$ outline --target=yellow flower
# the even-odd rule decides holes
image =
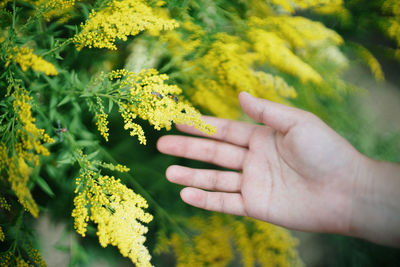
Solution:
[[[105,139],[107,142],[108,140],[108,135],[109,137],[108,129],[109,131],[107,124],[108,126],[108,119],[107,121],[108,115],[104,113],[102,114],[97,114],[96,117],[96,124],[100,133]]]
[[[45,60],[41,57],[33,54],[33,49],[28,48],[24,47],[14,47],[13,50],[16,54],[14,55],[10,55],[7,62],[6,61],[6,66],[8,66],[12,60],[19,64],[24,73],[28,68],[32,68],[34,71],[43,72],[44,74],[49,76],[58,74],[58,72],[53,64]]]
[[[87,21],[82,27],[82,31],[73,38],[78,50],[84,47],[106,48],[116,50],[115,41],[119,39],[126,41],[129,36],[134,36],[141,32],[146,30],[153,34],[156,34],[162,30],[170,30],[175,28],[179,25],[175,20],[163,18],[154,14],[152,8],[147,5],[146,1],[142,0],[111,0],[105,8],[97,12],[92,10]]]
[[[84,155],[80,154],[80,162],[85,166],[76,182],[77,188],[75,192],[79,194],[74,199],[74,208],[72,215],[75,219],[75,230],[84,237],[89,220],[97,224],[97,233],[100,244],[104,247],[110,244],[117,247],[122,255],[129,258],[132,262],[138,266],[151,266],[150,261],[151,257],[147,249],[144,245],[146,239],[144,235],[149,229],[142,223],[149,223],[153,217],[148,213],[143,210],[148,207],[145,199],[128,188],[117,179],[111,176],[104,176],[97,172],[90,170],[88,166],[90,163]],[[102,163],[91,162],[95,165]],[[125,168],[120,168],[125,171]]]
[[[38,129],[34,123],[35,119],[32,115],[31,106],[28,102],[32,99],[24,89],[18,87],[12,96],[16,99],[13,102],[13,108],[15,113],[17,125],[16,138],[17,143],[8,149],[4,143],[0,143],[0,155],[2,156],[0,160],[0,169],[4,169],[8,175],[8,180],[19,201],[34,217],[38,216],[39,210],[36,203],[32,197],[30,190],[28,186],[29,177],[32,172],[32,168],[27,164],[39,165],[39,155],[43,155],[46,156],[50,154],[48,150],[43,144],[54,142],[44,131],[43,129]],[[7,150],[14,152],[7,153]],[[13,154],[9,158],[8,154]]]
[[[275,101],[286,103],[285,99],[296,97],[296,93],[294,89],[286,84],[283,79],[264,72],[254,70],[256,67],[256,62],[260,57],[254,54],[249,43],[238,38],[224,33],[220,33],[214,36],[215,40],[210,46],[206,54],[195,59],[184,63],[190,71],[187,76],[193,77],[192,88],[188,89],[187,93],[191,96],[193,103],[221,117],[230,118],[237,118],[240,113],[240,108],[237,98],[238,94],[242,91],[247,91],[254,95]]]
[[[244,267],[259,266],[304,266],[296,250],[297,240],[293,238],[287,230],[267,223],[250,219],[236,219],[232,216],[220,215],[214,215],[209,218],[192,217],[187,221],[189,229],[193,236],[181,236],[173,233],[170,238],[163,237],[158,241],[166,244],[158,245],[158,252],[166,252],[172,249],[177,259],[177,266],[228,266],[234,258],[233,255],[240,254],[242,263]]]
[[[387,20],[388,26],[385,25],[384,28],[386,31],[389,37],[396,41],[397,45],[400,46],[400,18],[396,19],[394,18],[392,18]]]
[[[395,16],[399,17],[400,15],[400,2],[396,0],[384,0],[383,4],[382,5],[382,10],[387,14],[392,14]]]
[[[181,89],[174,85],[165,84],[169,77],[164,74],[159,74],[155,69],[143,70],[137,74],[123,69],[114,71],[108,74],[108,79],[115,83],[118,101],[119,111],[124,120],[124,128],[130,131],[131,136],[138,136],[139,142],[146,145],[146,139],[142,127],[133,121],[138,117],[149,122],[157,131],[163,128],[170,130],[173,123],[185,124],[193,126],[210,135],[215,133],[215,128],[205,123],[201,118],[201,114],[197,111],[187,102],[180,97]]]
[[[303,82],[311,81],[318,84],[322,82],[323,80],[319,73],[315,71],[312,67],[303,61],[291,51],[286,42],[277,35],[277,34],[260,29],[251,29],[248,33],[248,37],[251,42],[260,62],[261,63],[266,62],[272,66],[282,71],[298,77]]]
[[[375,57],[368,49],[363,46],[359,44],[352,43],[352,45],[355,49],[355,51],[361,60],[363,60],[367,65],[370,69],[376,80],[380,81],[384,80],[384,74],[381,68],[381,66],[377,59]]]
[[[29,245],[29,246],[26,250],[27,253],[31,262],[33,263],[33,265],[29,265],[32,266],[47,267],[47,265],[43,258],[38,249],[33,248],[32,245]]]
[[[279,266],[283,267],[304,266],[295,248],[298,244],[298,241],[292,237],[288,231],[282,228],[260,221],[252,219],[248,219],[251,220],[255,228],[254,232],[251,236],[251,241],[253,245],[253,253],[258,262],[263,266]]]
[[[261,28],[273,32],[283,39],[289,42],[292,48],[300,48],[321,46],[325,46],[330,44],[339,45],[343,43],[341,36],[334,31],[325,27],[322,23],[313,21],[303,17],[283,16],[269,16],[265,18],[251,17],[249,20],[250,27]]]
[[[47,265],[33,265],[28,262],[30,261],[25,261],[21,256],[17,256],[15,255],[10,251],[6,252],[0,253],[0,266],[3,267],[15,266],[16,267],[27,267],[38,266],[42,267]]]

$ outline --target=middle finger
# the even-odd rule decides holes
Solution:
[[[170,135],[168,136],[164,136],[160,138],[157,144],[159,151],[168,154],[211,163],[223,167],[237,170],[241,170],[245,156],[248,150],[245,148],[230,144],[209,139]]]

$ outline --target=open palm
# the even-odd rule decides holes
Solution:
[[[164,153],[208,162],[233,170],[229,171],[194,169],[181,166],[169,166],[166,175],[171,182],[189,186],[181,191],[181,198],[187,203],[197,207],[210,210],[251,217],[287,227],[300,230],[330,232],[346,232],[351,214],[351,204],[348,200],[358,169],[360,154],[346,141],[311,113],[265,100],[255,98],[243,92],[239,98],[243,110],[253,119],[266,125],[259,125],[209,117],[205,117],[206,121],[217,127],[217,134],[209,138],[178,136],[163,136],[158,143],[158,149]],[[179,131],[204,136],[198,130],[187,126],[178,126]]]

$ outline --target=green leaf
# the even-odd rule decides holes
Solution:
[[[67,159],[58,160],[57,163],[58,164],[70,164],[74,161],[70,158],[65,158]]]
[[[68,95],[66,96],[58,103],[57,107],[59,107],[69,102],[70,100],[70,96]]]
[[[87,156],[87,159],[90,160],[94,159],[98,154],[99,154],[100,150],[97,150]]]
[[[51,197],[54,197],[55,195],[54,193],[48,184],[44,179],[39,176],[37,176],[36,182],[42,190],[46,193]]]
[[[113,107],[114,102],[113,101],[112,99],[109,99],[108,108],[108,113],[110,113]]]

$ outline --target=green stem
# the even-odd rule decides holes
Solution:
[[[17,249],[18,242],[20,231],[20,229],[22,222],[24,212],[24,208],[21,208],[19,213],[15,224],[16,232],[15,239],[12,244],[11,249],[14,255],[16,249]]]
[[[12,28],[14,31],[15,33],[15,29],[16,15],[16,1],[14,0],[13,3],[13,9],[12,24]]]
[[[62,43],[59,45],[55,47],[50,50],[47,51],[41,55],[43,57],[56,51],[62,48],[63,48],[71,43],[72,43],[72,39],[68,39],[66,40]]]

